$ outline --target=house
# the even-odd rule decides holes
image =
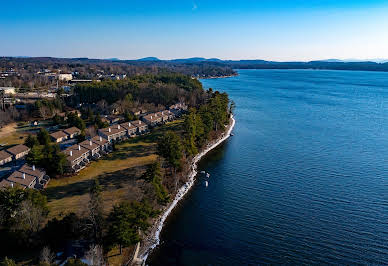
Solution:
[[[73,78],[72,74],[68,74],[62,73],[64,74],[59,74],[58,77],[59,80],[62,81],[69,81],[73,79]]]
[[[136,120],[131,122],[135,127],[136,125],[137,130],[137,134],[141,135],[142,134],[146,133],[148,129],[148,125],[140,120]]]
[[[86,140],[78,144],[82,147],[88,150],[89,151],[89,155],[88,159],[99,157],[98,158],[101,156],[97,153],[100,151],[100,146],[92,141],[93,140]]]
[[[165,122],[173,120],[174,116],[174,115],[171,111],[167,110],[165,110],[163,111],[157,112],[156,115],[161,117],[162,118],[162,122],[165,123]]]
[[[16,92],[16,88],[14,87],[0,87],[0,92],[3,92],[5,94],[15,94]]]
[[[18,184],[19,185],[24,189],[27,188],[34,188],[36,184],[36,177],[19,171],[14,171],[7,179],[9,182]]]
[[[110,142],[121,140],[127,133],[126,129],[120,126],[120,125],[117,125],[106,128],[100,129],[98,131],[99,136],[101,136],[106,139]]]
[[[146,123],[151,126],[155,126],[162,123],[162,117],[157,115],[157,113],[152,113],[142,117],[142,120]]]
[[[119,123],[119,122],[124,120],[125,119],[121,116],[116,116],[108,115],[110,116],[105,116],[101,118],[103,122],[108,122],[110,124],[114,124]]]
[[[7,152],[11,154],[15,160],[22,158],[27,155],[30,150],[30,148],[22,144],[21,144],[14,146],[8,149],[7,148]]]
[[[69,135],[62,131],[56,131],[58,132],[51,133],[50,136],[52,140],[53,141],[57,143],[59,143],[67,139]]]
[[[46,174],[45,170],[38,168],[35,167],[35,165],[29,166],[31,165],[25,164],[18,170],[18,171],[34,177],[36,178],[34,188],[39,189],[41,189],[45,187],[49,181],[49,177]]]
[[[86,149],[80,145],[76,144],[75,144],[65,150],[64,151],[67,161],[68,161],[70,166],[73,170],[77,172],[84,168],[89,161],[88,156],[89,158],[89,150]]]
[[[100,149],[100,154],[101,152],[102,151],[107,151],[109,147],[110,144],[107,139],[106,139],[101,136],[96,136],[91,139],[95,144],[99,145]]]
[[[12,154],[9,153],[5,151],[1,150],[0,153],[0,166],[12,161]]]
[[[124,128],[127,132],[127,136],[132,137],[130,136],[135,136],[137,132],[137,127],[130,122],[126,122],[119,125]]]
[[[170,111],[176,116],[180,116],[183,112],[188,110],[188,106],[184,103],[178,103],[173,105],[172,104],[169,108],[169,112]]]
[[[73,138],[81,134],[81,130],[76,127],[70,127],[72,128],[68,128],[62,131],[67,134],[69,139]]]

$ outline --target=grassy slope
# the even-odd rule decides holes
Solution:
[[[96,162],[92,162],[87,168],[83,170],[75,176],[51,180],[45,192],[49,202],[50,214],[50,218],[57,217],[70,212],[74,212],[82,215],[86,211],[88,199],[88,191],[91,183],[94,178],[98,177],[103,189],[104,206],[106,211],[109,211],[113,205],[123,200],[140,200],[146,196],[143,190],[144,182],[139,178],[144,171],[147,165],[155,161],[157,157],[156,152],[156,139],[167,130],[180,130],[183,121],[179,120],[167,124],[148,135],[129,140],[129,141],[116,145],[117,150],[104,158]]]

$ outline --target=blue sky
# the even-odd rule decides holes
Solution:
[[[350,1],[318,0],[303,1],[299,0],[266,0],[214,1],[194,0],[155,1],[137,0],[115,1],[84,0],[72,1],[14,0],[1,2],[0,23],[0,56],[43,56],[136,59],[153,55],[162,59],[197,57],[229,59],[264,59],[281,61],[327,59],[331,58],[352,59],[388,58],[388,1],[371,0],[367,1],[354,0]]]

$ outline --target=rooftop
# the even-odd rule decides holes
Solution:
[[[55,139],[57,139],[67,137],[67,134],[65,132],[61,131],[56,131],[58,132],[51,133],[50,136]]]
[[[8,181],[20,184],[27,187],[30,186],[31,183],[35,181],[36,177],[19,171],[14,171],[7,179]]]
[[[1,150],[0,153],[0,160],[2,160],[6,159],[10,157],[11,157],[13,156],[9,153],[5,151]]]
[[[13,155],[17,155],[19,154],[30,150],[31,149],[26,146],[22,144],[18,144],[18,145],[12,147],[8,149],[7,148],[7,152],[11,153]]]
[[[62,131],[69,135],[77,133],[79,133],[82,131],[76,127],[70,127],[72,128],[68,128]]]
[[[25,173],[32,176],[40,178],[44,176],[47,173],[44,170],[36,168],[35,166],[31,166],[27,164],[25,164],[17,171],[24,173]]]
[[[79,144],[84,148],[88,150],[93,150],[99,147],[100,146],[91,140],[86,140],[80,143]]]

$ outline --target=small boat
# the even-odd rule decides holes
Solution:
[[[233,132],[232,134],[231,132],[230,136],[234,136]]]
[[[208,187],[208,181],[205,181],[205,186]]]
[[[206,177],[209,178],[210,176],[209,172],[208,174],[207,172]]]
[[[201,171],[200,174],[205,174],[205,171]]]

